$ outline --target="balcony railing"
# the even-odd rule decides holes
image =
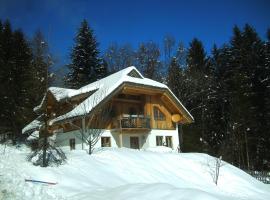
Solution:
[[[123,117],[119,119],[119,128],[136,128],[141,129],[139,128],[146,129],[150,129],[150,119],[151,118],[140,115],[138,117],[137,115],[135,116],[132,115],[128,117]]]

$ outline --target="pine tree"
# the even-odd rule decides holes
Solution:
[[[5,82],[4,84],[5,74],[4,58],[3,43],[3,27],[1,19],[0,21],[0,106],[3,110],[4,106],[4,98],[6,89],[5,88]],[[5,133],[6,126],[4,121],[5,117],[5,115],[3,111],[0,114],[0,134],[3,133],[1,134]]]
[[[206,55],[202,42],[200,41],[196,38],[194,38],[190,44],[190,46],[187,57],[187,61],[189,69],[190,70],[206,72],[207,68],[206,61],[207,63],[206,56]]]
[[[98,44],[95,37],[92,29],[88,25],[87,21],[83,20],[77,34],[75,38],[75,45],[72,50],[71,57],[71,63],[72,64],[68,65],[70,71],[66,78],[66,84],[72,88],[79,88],[90,83],[95,81],[102,77],[106,76],[105,71],[100,69],[101,67],[100,60],[98,56],[99,52],[97,48]]]
[[[207,152],[207,148],[208,144],[206,140],[206,122],[207,106],[208,96],[209,90],[208,90],[211,79],[210,80],[209,74],[207,70],[207,61],[206,54],[203,47],[202,42],[197,39],[193,39],[188,50],[187,55],[187,67],[186,72],[187,80],[189,80],[188,84],[190,88],[189,93],[189,100],[186,105],[195,119],[195,123],[185,129],[187,129],[186,132],[190,132],[190,140],[185,139],[183,140],[192,141],[190,146],[193,150],[198,151],[202,151]]]
[[[0,80],[1,82],[1,100],[1,127],[5,127],[5,131],[11,133],[13,136],[13,140],[14,142],[21,137],[21,130],[27,121],[29,117],[33,116],[32,105],[30,101],[32,93],[30,91],[31,86],[30,82],[32,77],[33,77],[32,72],[33,71],[31,67],[32,55],[29,45],[26,40],[22,31],[18,30],[14,32],[12,30],[9,21],[6,21],[1,32],[1,58],[2,62],[1,67],[1,74],[4,73]]]
[[[12,71],[12,80],[9,85],[12,89],[11,96],[10,100],[11,100],[13,108],[12,116],[14,123],[13,127],[16,139],[21,137],[21,130],[29,119],[29,118],[33,118],[33,105],[31,100],[35,94],[31,92],[32,84],[34,79],[33,70],[31,63],[33,57],[31,51],[30,46],[26,40],[24,35],[21,30],[14,31],[14,39],[13,43],[15,63],[14,63]]]
[[[264,116],[266,120],[264,125],[265,129],[263,133],[264,143],[264,152],[262,152],[263,155],[261,156],[263,165],[263,170],[269,170],[270,166],[270,139],[269,135],[270,125],[270,86],[269,88],[270,82],[270,29],[268,29],[267,34],[267,40],[264,45],[264,53],[265,57],[264,62],[264,74],[261,81],[262,84],[265,89],[264,101],[265,103],[265,109]]]
[[[39,103],[43,97],[47,89],[46,86],[47,84],[45,83],[46,81],[47,73],[51,74],[50,71],[53,63],[52,60],[49,50],[48,44],[45,39],[41,31],[37,31],[34,36],[31,42],[31,47],[33,54],[33,60],[32,62],[33,70],[35,81],[32,88],[36,94],[35,99],[33,100],[35,103]],[[48,76],[48,85],[49,87],[51,85],[53,81],[53,77],[52,76]]]
[[[14,61],[12,55],[12,46],[13,37],[10,22],[6,20],[2,27],[0,42],[1,44],[0,60],[1,60],[0,66],[1,70],[0,77],[0,96],[1,114],[0,119],[1,117],[0,123],[1,129],[5,131],[7,133],[12,133],[12,126],[11,122],[10,111],[12,111],[12,104],[10,104],[10,94],[11,90],[8,83],[13,82],[13,77],[11,77],[12,73],[12,69]]]

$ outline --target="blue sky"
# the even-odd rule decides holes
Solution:
[[[52,51],[62,63],[68,62],[68,56],[73,43],[73,39],[82,19],[87,19],[90,25],[94,30],[100,45],[102,52],[111,42],[116,42],[121,44],[130,43],[135,47],[141,42],[152,40],[158,42],[161,46],[164,35],[169,34],[175,37],[177,41],[182,41],[187,46],[192,38],[196,37],[203,41],[205,47],[208,53],[215,42],[219,46],[229,41],[232,33],[232,27],[237,24],[241,27],[246,23],[253,25],[261,37],[265,38],[267,28],[270,28],[270,0],[215,0],[189,0],[187,1],[177,0],[91,0],[87,1],[83,0],[49,0],[45,1],[35,0],[0,0],[0,19],[4,20],[8,18],[11,22],[14,28],[22,28],[30,38],[37,29],[41,29],[47,39]]]

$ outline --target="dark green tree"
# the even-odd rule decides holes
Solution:
[[[70,71],[65,79],[67,85],[72,88],[79,88],[83,86],[93,82],[105,76],[105,71],[101,69],[101,61],[99,57],[98,43],[97,42],[92,29],[89,26],[86,20],[83,20],[77,34],[75,38],[75,45],[72,50],[71,55],[71,64],[68,65]]]
[[[31,64],[32,60],[32,54],[30,46],[26,40],[24,35],[21,30],[12,31],[10,23],[6,21],[3,27],[3,31],[1,33],[1,49],[2,53],[1,57],[2,62],[1,67],[1,98],[1,127],[5,127],[5,132],[12,134],[14,142],[22,137],[21,130],[25,124],[33,115],[32,107],[33,105],[31,100],[34,94],[31,90],[32,86],[32,81],[34,76],[32,66]]]
[[[47,87],[46,81],[48,81],[48,86],[52,85],[53,79],[53,75],[50,71],[53,63],[51,53],[50,55],[48,44],[43,35],[41,31],[38,30],[35,34],[31,42],[31,47],[33,54],[33,59],[32,63],[35,82],[32,87],[36,94],[35,99],[32,100],[36,102],[34,103],[39,103],[43,97],[47,89],[46,87]],[[48,80],[46,80],[47,74],[48,76]]]
[[[202,42],[196,38],[195,38],[191,41],[190,46],[188,52],[187,58],[187,62],[189,70],[194,71],[199,71],[206,72],[207,68],[207,64],[206,53],[203,46]]]
[[[0,94],[1,116],[0,124],[2,132],[12,134],[12,128],[11,119],[12,119],[10,115],[12,110],[12,104],[10,104],[11,92],[9,88],[9,83],[13,82],[12,71],[14,61],[12,46],[13,48],[13,35],[9,21],[5,21],[5,22],[2,26],[0,36],[0,41],[1,45],[0,50],[0,71],[1,69],[0,78]]]

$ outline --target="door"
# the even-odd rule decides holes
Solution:
[[[135,149],[139,149],[139,137],[130,137],[130,148]]]

